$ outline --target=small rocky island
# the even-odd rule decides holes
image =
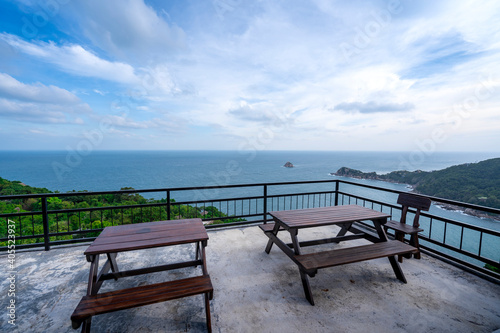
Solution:
[[[289,161],[285,163],[284,166],[284,167],[288,168],[292,168],[295,166],[290,162]]]

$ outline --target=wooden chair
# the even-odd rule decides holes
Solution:
[[[395,238],[403,243],[404,241],[405,234],[411,234],[409,244],[417,248],[418,252],[414,253],[414,258],[420,259],[420,255],[418,235],[423,229],[419,228],[419,222],[420,212],[429,210],[431,203],[431,199],[405,193],[401,193],[398,198],[397,203],[402,205],[401,218],[399,222],[392,220],[388,221],[384,226],[386,232],[388,228],[395,229]],[[406,219],[409,208],[414,208],[416,211],[412,226],[406,223]],[[398,260],[401,264],[403,261],[403,256],[399,254]],[[411,254],[404,256],[411,259]]]

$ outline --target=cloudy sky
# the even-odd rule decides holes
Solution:
[[[280,1],[212,0],[88,0],[4,1],[0,2],[0,149],[28,150],[191,149],[343,150],[436,151],[500,151],[500,1],[491,1],[382,1],[284,0]]]

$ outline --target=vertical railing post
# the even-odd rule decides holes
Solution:
[[[339,182],[340,181],[336,180],[335,191],[335,206],[338,206],[339,192]]]
[[[268,223],[267,222],[267,185],[264,185],[263,192],[263,198],[264,202],[263,203],[263,216],[264,224]]]
[[[170,196],[170,192],[171,191],[167,190],[167,220],[170,220],[171,218],[171,205]]]
[[[43,224],[44,240],[45,251],[49,251],[50,249],[49,225],[48,220],[47,198],[47,197],[43,197],[41,198],[42,210],[42,220]]]

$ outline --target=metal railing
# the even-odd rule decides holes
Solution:
[[[18,208],[10,212],[0,211],[0,250],[7,250],[10,244],[15,244],[15,249],[43,247],[48,251],[51,246],[91,241],[107,226],[163,220],[200,217],[207,223],[206,228],[268,223],[268,211],[300,209],[349,204],[356,204],[392,214],[393,219],[399,219],[401,209],[395,202],[400,191],[354,182],[336,179],[332,180],[248,184],[217,186],[90,192],[78,192],[0,196],[0,202],[16,203]],[[420,223],[424,231],[419,235],[422,249],[461,264],[500,280],[500,275],[492,270],[500,268],[500,222],[497,230],[461,221],[430,212],[421,214]],[[470,209],[496,217],[500,216],[500,209],[475,205],[434,197],[428,197],[435,203],[451,205],[465,209]],[[65,202],[72,202],[78,207],[64,208]],[[108,204],[117,201],[124,203],[119,205]],[[144,195],[153,196],[145,200]],[[183,199],[176,202],[173,197]],[[494,269],[486,269],[485,264]],[[94,204],[89,207],[88,201]]]

